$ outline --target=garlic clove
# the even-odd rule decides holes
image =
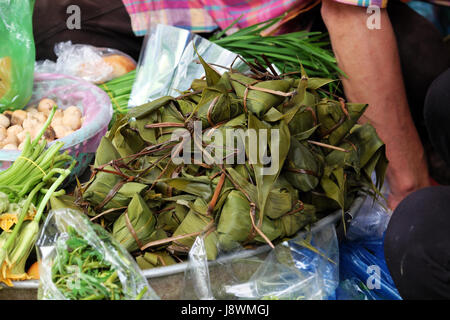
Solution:
[[[39,112],[43,112],[46,115],[48,115],[52,109],[55,104],[56,106],[56,102],[54,100],[46,98],[47,99],[42,99],[39,103],[38,108],[37,108]]]
[[[11,120],[11,124],[14,125],[22,125],[23,121],[27,118],[27,112],[23,110],[16,110],[12,113]]]
[[[0,114],[0,126],[6,128],[8,128],[10,125],[10,119],[6,116],[4,114]]]

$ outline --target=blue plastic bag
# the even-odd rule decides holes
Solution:
[[[389,272],[385,261],[383,245],[383,238],[392,213],[387,207],[387,204],[381,200],[374,202],[371,197],[367,197],[356,216],[351,222],[347,231],[346,238],[339,246],[339,285],[336,291],[336,298],[339,300],[400,300],[401,298],[397,290]],[[389,187],[386,182],[381,191],[386,197],[389,191]]]
[[[391,277],[385,261],[383,247],[383,239],[368,240],[346,241],[340,245],[340,284],[336,293],[337,299],[342,300],[356,299],[365,300],[402,300]]]

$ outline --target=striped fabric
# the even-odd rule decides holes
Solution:
[[[194,32],[210,32],[217,28],[217,26],[213,19],[205,10],[200,0],[191,0],[187,1],[183,0],[123,0],[125,7],[130,15],[132,27],[135,34],[139,36],[145,34],[149,27],[159,24],[166,24],[188,29]]]
[[[193,32],[210,32],[218,28],[224,29],[230,25],[237,18],[241,17],[236,27],[241,28],[271,19],[279,16],[289,10],[294,9],[298,6],[303,6],[315,0],[122,0],[131,18],[132,27],[136,35],[140,36],[145,34],[148,28],[160,23],[179,27],[187,29]],[[383,8],[386,7],[388,0],[334,0],[341,3],[366,7],[371,5],[375,5]],[[434,0],[435,3],[446,2],[450,0]]]
[[[132,27],[136,35],[144,35],[148,28],[160,23],[171,25],[187,29],[194,32],[210,32],[218,28],[225,28],[242,15],[243,15],[237,27],[244,27],[279,16],[288,10],[303,2],[311,0],[188,0],[122,0],[131,18]]]
[[[387,4],[388,0],[335,0],[335,1],[346,4],[359,6],[366,7],[373,6],[377,6],[383,8],[385,8]]]

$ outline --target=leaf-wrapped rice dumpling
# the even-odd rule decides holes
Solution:
[[[83,194],[83,199],[93,205],[94,209],[99,206],[104,209],[118,208],[120,207],[127,206],[133,196],[143,191],[147,186],[144,184],[133,182],[122,184],[118,183],[123,179],[118,175],[102,171],[99,171],[95,176],[93,181],[89,183],[87,188]],[[98,148],[94,164],[95,167],[101,167],[109,163],[109,162],[120,158],[120,155],[109,139],[105,137],[103,137]],[[114,168],[110,166],[106,166],[102,169],[114,171]]]
[[[293,136],[311,129],[312,128],[317,125],[316,112],[316,96],[309,92],[306,92],[304,98],[303,102],[299,105],[290,108],[284,113],[288,114],[291,112],[295,112],[291,118],[289,122],[289,128],[290,132]]]
[[[151,241],[156,240],[157,234],[154,233],[156,221],[154,214],[140,195],[136,194],[132,199],[128,206],[128,209],[114,222],[112,232],[113,237],[123,246],[129,251],[131,252],[139,249],[138,240],[142,246]]]
[[[138,132],[137,132],[128,125],[127,117],[123,116],[116,120],[109,132],[106,136],[109,138],[115,148],[122,158],[123,158],[136,153],[143,149],[145,146],[144,142]]]
[[[374,128],[368,124],[360,126],[356,125],[352,130],[350,134],[346,137],[346,141],[339,146],[349,151],[345,153],[336,150],[329,153],[326,157],[326,161],[329,166],[339,166],[353,169],[358,177],[360,176],[360,171],[363,170],[365,174],[365,178],[369,177],[374,170],[377,177],[377,187],[380,188],[383,184],[388,162],[385,153],[385,145],[378,136]]]
[[[319,179],[321,172],[321,164],[318,158],[313,153],[313,152],[295,139],[291,139],[291,145],[285,166],[286,170],[284,175],[289,182],[296,188],[304,192],[307,192],[315,188],[319,183]]]
[[[366,109],[368,105],[366,104],[344,103],[344,101],[336,101],[323,98],[317,106],[317,116],[321,125],[319,129],[321,134],[323,137],[328,136],[328,140],[331,145],[336,145],[348,134],[350,130],[357,122]]]
[[[50,198],[50,205],[52,209],[52,210],[56,210],[65,208],[69,208],[80,211],[78,210],[80,209],[75,203],[76,200],[74,196],[68,195],[62,195],[58,196],[52,195]],[[95,213],[93,213],[91,208],[87,208],[90,209],[89,215],[93,215]]]
[[[194,242],[197,236],[205,233],[206,238],[204,240],[208,260],[214,260],[217,255],[217,231],[207,232],[214,228],[214,222],[213,217],[206,216],[207,208],[206,202],[201,198],[197,198],[193,204],[189,212],[173,234],[174,237],[178,236],[182,236],[190,234],[197,234],[192,236],[187,237],[174,241],[176,247],[187,248],[187,252]]]
[[[267,201],[265,211],[268,217],[272,219],[276,219],[280,217],[291,210],[293,204],[298,198],[298,193],[286,179],[282,176],[280,176],[275,183],[272,189],[269,193]]]
[[[239,246],[239,243],[247,240],[252,229],[252,225],[250,215],[250,205],[248,201],[245,197],[242,192],[234,190],[229,193],[229,194],[223,206],[217,228],[219,245],[221,249],[228,251]]]
[[[131,128],[132,128],[138,132],[142,140],[151,144],[156,144],[157,142],[157,133],[155,128],[151,129],[149,129],[145,128],[145,125],[158,122],[157,121],[157,114],[158,113],[155,112],[151,113],[146,116],[139,119],[133,118],[129,120],[130,129]]]
[[[217,228],[217,230],[219,237],[219,244],[221,249],[228,251],[238,247],[240,243],[245,242],[254,243],[255,241],[259,242],[266,243],[266,240],[262,238],[252,226],[250,204],[242,192],[234,190],[229,194],[225,203],[222,209]],[[265,236],[271,241],[272,241],[282,236],[282,230],[278,226],[278,222],[267,217],[263,217],[263,221],[260,229]],[[258,225],[258,211],[256,211],[255,224]]]
[[[290,90],[293,83],[293,79],[279,80],[271,80],[260,82],[256,81],[253,79],[237,73],[231,73],[230,76],[232,85],[238,97],[243,99],[246,91],[246,86],[250,85],[257,88],[267,89],[286,93]],[[279,105],[284,101],[285,97],[281,95],[277,95],[255,89],[248,89],[248,93],[246,96],[246,105],[249,111],[250,111],[258,117],[262,119],[263,115],[271,108]]]
[[[176,263],[176,262],[167,252],[163,251],[161,252],[154,252],[156,253],[147,252],[137,257],[136,256],[136,261],[142,270],[172,265]]]
[[[197,117],[202,121],[202,125],[204,128],[215,125],[220,123],[231,119],[239,115],[243,111],[241,106],[238,104],[233,102],[228,92],[222,92],[219,90],[213,88],[211,89],[207,88],[203,90],[202,97],[198,105]]]
[[[161,209],[157,216],[157,224],[156,228],[161,229],[167,232],[172,233],[177,229],[188,213],[188,209],[184,206],[176,203],[169,203]]]
[[[296,212],[297,207],[294,207],[292,215],[289,213],[280,218],[281,224],[283,228],[283,232],[284,236],[289,237],[293,236],[300,230],[306,226],[315,222],[316,222],[315,207],[311,205],[305,204],[301,204],[296,205],[304,208]]]
[[[298,80],[295,75],[278,74],[255,63],[248,63],[253,73],[245,75],[234,69],[220,74],[199,56],[206,78],[194,80],[188,90],[182,91],[178,97],[164,97],[129,110],[127,116],[118,119],[100,145],[95,160],[95,177],[81,188],[82,202],[89,204],[90,215],[106,213],[99,219],[130,252],[142,248],[150,251],[136,258],[143,269],[173,264],[174,259],[187,256],[197,236],[203,237],[208,260],[216,259],[219,249],[226,251],[258,244],[276,245],[275,241],[294,236],[299,230],[338,209],[346,210],[360,191],[378,196],[387,166],[384,145],[370,124],[361,126],[356,123],[368,105],[347,103],[321,87],[328,85],[333,79],[308,78],[302,67]],[[373,184],[370,176],[374,170],[377,174],[377,186]],[[176,129],[183,135],[174,136]]]
[[[110,178],[112,176],[107,174],[103,175],[98,174],[96,178],[96,184],[91,185],[89,189],[83,195],[84,199],[94,204],[101,205],[103,204],[105,199],[107,199],[109,193],[113,191],[116,186],[118,182],[114,185],[115,180]],[[105,210],[127,206],[134,195],[139,194],[147,187],[147,185],[133,182],[129,182],[122,185],[112,198],[102,207]],[[104,217],[107,218],[108,214]]]

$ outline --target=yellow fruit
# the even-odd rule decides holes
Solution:
[[[32,264],[28,270],[27,274],[31,279],[38,280],[40,276],[39,271],[39,264],[40,263],[36,262]]]
[[[128,57],[120,55],[108,55],[110,56],[105,56],[101,58],[108,64],[112,66],[114,70],[113,73],[112,77],[113,79],[121,76],[135,69],[136,69],[136,65],[134,61],[130,60]]]
[[[0,58],[0,100],[11,88],[12,67],[11,58],[9,57],[2,57],[4,58]]]

